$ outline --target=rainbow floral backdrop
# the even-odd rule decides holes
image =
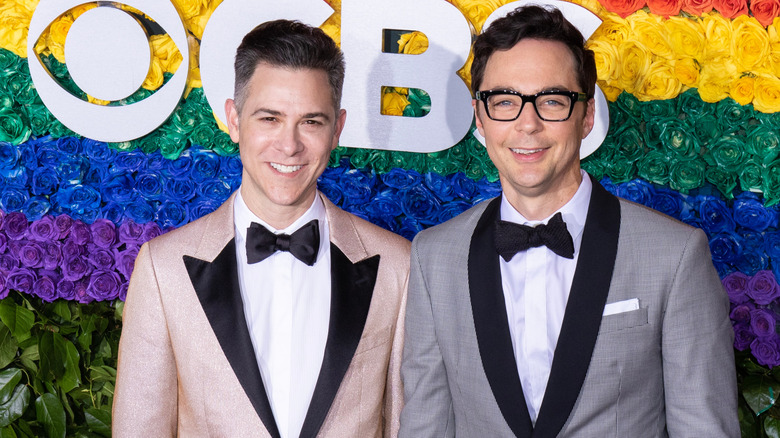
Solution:
[[[213,211],[240,185],[241,166],[236,146],[218,125],[202,92],[197,60],[199,43],[206,21],[222,0],[172,0],[187,25],[191,54],[187,93],[169,120],[154,132],[131,142],[108,144],[79,137],[56,120],[40,100],[29,76],[26,46],[31,43],[58,83],[95,104],[110,104],[83,94],[70,78],[64,62],[63,41],[76,16],[97,4],[75,7],[55,21],[38,41],[27,42],[26,34],[37,0],[5,0],[0,6],[0,370],[0,436],[110,436],[110,415],[122,306],[137,250],[143,242]],[[744,437],[780,436],[780,408],[774,405],[780,390],[780,337],[776,328],[780,313],[780,229],[780,19],[780,0],[576,0],[604,20],[587,44],[596,54],[599,84],[609,101],[610,129],[604,144],[582,164],[613,193],[651,207],[707,232],[714,262],[730,297],[740,392],[740,419]],[[337,147],[318,185],[339,206],[408,238],[500,193],[497,173],[479,142],[470,134],[447,150],[426,154]],[[145,99],[182,65],[182,57],[167,34],[150,36],[154,59],[143,87],[123,103]],[[429,110],[429,96],[417,89],[384,88],[383,114],[416,117]],[[489,14],[508,0],[451,0],[478,32]],[[401,53],[420,53],[428,46],[424,34],[404,33],[396,44]],[[338,42],[340,38],[340,2],[331,0],[335,13],[321,27]],[[470,59],[459,73],[468,84]]]

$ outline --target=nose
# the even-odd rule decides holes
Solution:
[[[514,122],[516,130],[530,133],[535,132],[541,129],[543,122],[539,117],[533,103],[529,101],[524,101],[518,117]]]
[[[301,140],[301,136],[299,132],[297,124],[291,124],[284,127],[280,132],[276,144],[278,149],[288,156],[293,156],[302,151],[304,146]]]

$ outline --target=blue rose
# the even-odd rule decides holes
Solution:
[[[51,208],[50,202],[47,198],[40,196],[35,196],[28,199],[23,205],[22,210],[30,221],[34,221],[40,219],[45,215],[50,212]]]
[[[31,192],[35,195],[50,195],[57,191],[60,182],[58,174],[53,168],[43,167],[42,168],[38,168],[33,172]]]
[[[320,176],[317,185],[319,190],[332,202],[337,205],[341,205],[343,200],[343,194],[338,183],[337,175],[335,178],[327,171]]]
[[[150,172],[159,173],[168,167],[170,160],[163,157],[159,151],[156,151],[146,156],[145,168]]]
[[[449,179],[444,176],[434,172],[429,172],[425,174],[424,181],[426,186],[443,202],[448,202],[455,199],[454,191]]]
[[[232,193],[232,188],[224,180],[213,178],[199,182],[197,189],[198,190],[198,194],[206,198],[214,200],[220,203],[224,202]]]
[[[162,178],[159,174],[147,173],[139,173],[135,179],[135,188],[142,197],[151,200],[160,200],[163,194],[163,182]]]
[[[53,204],[63,211],[69,211],[82,214],[89,210],[98,210],[101,202],[101,195],[94,188],[83,185],[75,185],[62,188],[56,193],[51,198]]]
[[[194,202],[189,203],[187,207],[189,212],[189,217],[191,221],[193,221],[210,213],[216,210],[222,203],[220,201],[203,197],[200,197]]]
[[[466,201],[460,200],[456,200],[443,205],[436,220],[437,223],[442,223],[452,218],[469,209],[472,205]]]
[[[357,169],[351,169],[342,173],[339,178],[339,183],[343,196],[343,202],[344,206],[356,205],[360,205],[369,201],[377,183],[377,178],[373,170],[367,172],[363,172]]]
[[[146,156],[139,148],[131,151],[127,151],[117,155],[117,156],[113,163],[109,168],[109,174],[135,172],[143,168],[149,168],[144,164],[147,164]],[[156,173],[153,170],[152,173]]]
[[[470,199],[465,199],[471,202],[472,205],[474,205],[485,200],[495,198],[501,194],[501,187],[498,181],[491,182],[485,177],[480,180],[476,183],[478,191],[477,195]]]
[[[221,170],[221,175],[232,178],[240,178],[242,174],[243,168],[242,164],[238,156],[220,156],[220,163],[219,167]]]
[[[427,225],[432,225],[436,223],[441,207],[441,203],[429,189],[423,185],[418,185],[398,192],[398,196],[402,201],[402,209],[405,215],[415,218],[420,224]]]
[[[166,165],[164,171],[165,175],[171,177],[183,176],[189,173],[193,165],[193,161],[189,150],[185,150],[176,160],[167,160]]]
[[[411,241],[415,236],[418,232],[422,231],[423,227],[418,221],[411,217],[404,217],[401,222],[401,224],[398,228],[396,232],[403,237]]]
[[[721,199],[709,196],[705,196],[699,205],[699,213],[701,220],[702,228],[710,235],[716,233],[733,231],[735,228],[735,223],[732,217],[732,212]]]
[[[199,181],[216,177],[219,171],[220,161],[220,157],[214,153],[210,151],[198,148],[193,148],[189,150],[193,162],[191,170],[191,177],[197,181]]]
[[[153,221],[155,217],[156,211],[149,203],[142,199],[136,199],[127,204],[125,210],[125,216],[137,223],[144,224]]]
[[[105,163],[99,163],[91,163],[91,166],[84,175],[82,183],[92,185],[97,187],[103,184],[112,178],[109,172],[109,165]]]
[[[418,185],[422,182],[422,176],[417,171],[413,170],[406,171],[406,170],[399,168],[394,168],[380,177],[382,182],[388,186],[398,189],[403,189]]]
[[[56,148],[60,151],[66,154],[71,155],[80,155],[83,149],[81,141],[77,138],[73,137],[63,137],[56,140]]]
[[[108,147],[107,143],[85,138],[82,141],[83,151],[90,160],[95,163],[112,163],[115,159],[117,155],[116,151]]]
[[[605,189],[610,193],[616,196],[617,192],[617,185],[616,185],[612,182],[610,178],[605,176],[605,177],[601,179],[600,183],[604,189]]]
[[[105,201],[113,201],[122,204],[129,202],[136,197],[135,191],[135,182],[132,177],[126,174],[119,174],[112,177],[102,185],[100,186],[102,196]]]
[[[66,154],[59,150],[56,144],[52,142],[38,144],[35,150],[36,158],[39,166],[51,167],[55,166],[65,158]]]
[[[66,156],[68,157],[63,157],[65,161],[59,162],[55,168],[59,175],[61,183],[77,184],[81,184],[87,172],[90,168],[89,162],[84,156]]]
[[[121,223],[124,218],[125,206],[111,201],[106,204],[101,210],[99,217],[110,221],[114,223]]]
[[[472,199],[478,192],[478,187],[476,183],[462,172],[457,172],[449,177],[453,189],[453,193],[456,197],[466,199]]]
[[[780,231],[772,231],[764,233],[764,248],[767,254],[771,259],[780,261]]]
[[[765,208],[762,203],[755,199],[749,198],[739,198],[734,201],[733,209],[735,222],[740,225],[749,229],[757,231],[763,231],[777,222],[777,214],[772,210]]]
[[[664,187],[658,187],[655,191],[654,195],[650,201],[649,206],[654,209],[674,218],[680,218],[680,213],[682,209],[682,199],[679,192]]]
[[[0,192],[0,209],[6,212],[19,211],[23,208],[29,197],[27,192],[14,187],[5,186]]]
[[[635,179],[619,185],[617,188],[617,196],[644,205],[650,205],[655,191],[651,185],[643,180],[639,179]]]
[[[364,210],[372,222],[375,222],[375,218],[381,218],[385,222],[389,223],[391,219],[394,220],[394,218],[402,213],[402,209],[398,195],[398,191],[392,188],[388,188],[376,194],[365,206]]]
[[[710,238],[709,243],[713,260],[714,262],[731,263],[738,259],[742,254],[742,247],[740,242],[740,238],[735,232],[722,232],[714,235]]]
[[[188,213],[185,207],[181,203],[173,201],[166,201],[161,203],[157,211],[156,220],[162,228],[176,228],[182,226],[188,222]]]
[[[164,194],[168,197],[179,200],[182,202],[187,202],[194,198],[196,193],[196,186],[194,181],[189,178],[169,178],[165,180],[164,189]]]
[[[21,152],[18,146],[8,142],[0,142],[0,176],[8,177],[12,177],[18,173],[19,163],[21,156]]]
[[[42,141],[37,141],[32,139],[27,142],[19,145],[21,156],[19,160],[20,165],[29,170],[35,170],[38,166],[38,160],[36,155],[36,151],[38,144],[46,142]]]

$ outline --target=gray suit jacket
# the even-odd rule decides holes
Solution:
[[[739,437],[736,381],[728,300],[713,266],[705,233],[642,206],[614,197],[595,181],[580,253],[547,388],[535,427],[528,415],[511,343],[501,283],[498,257],[493,245],[494,224],[499,215],[499,199],[482,203],[448,222],[418,234],[413,243],[406,321],[406,339],[402,368],[406,404],[401,417],[400,437],[654,437]],[[638,298],[640,309],[602,317],[605,304]]]

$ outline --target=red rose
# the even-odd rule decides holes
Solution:
[[[748,6],[746,0],[713,0],[713,6],[724,18],[731,19],[741,15],[748,15]]]
[[[780,10],[780,0],[751,0],[750,8],[753,15],[761,25],[765,27],[771,25],[775,17],[779,16]]]
[[[682,5],[682,10],[692,15],[700,16],[704,14],[709,13],[713,8],[713,0],[683,0]]]
[[[609,11],[615,13],[624,18],[643,8],[646,5],[645,0],[602,0],[602,5]]]
[[[647,5],[651,13],[657,15],[667,18],[670,16],[674,16],[679,15],[681,7],[682,0],[647,0]]]

